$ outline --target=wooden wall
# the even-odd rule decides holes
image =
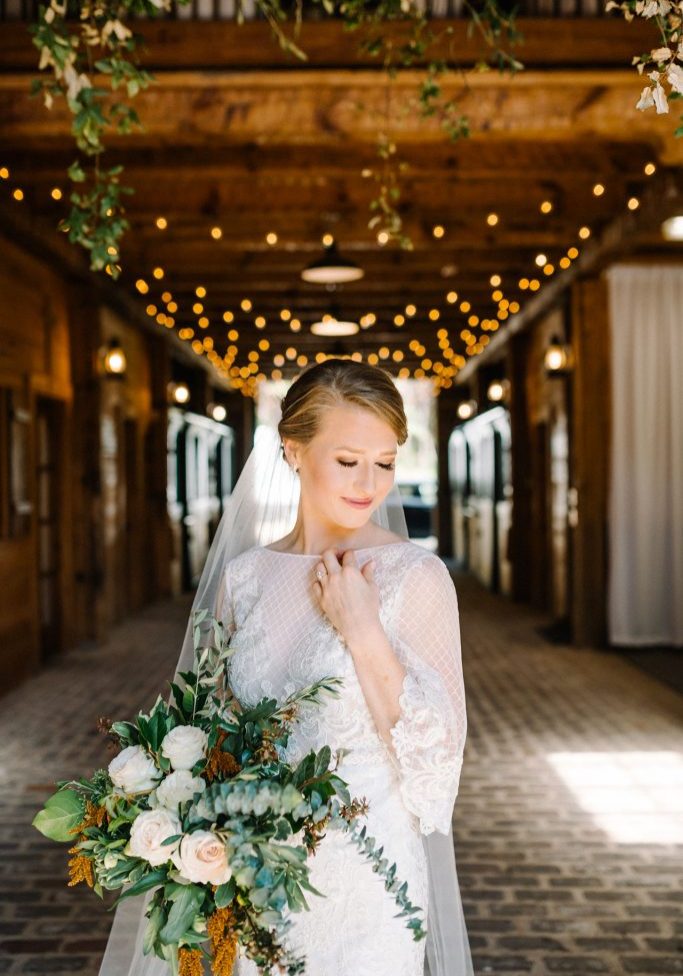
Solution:
[[[166,388],[170,372],[168,344],[150,333],[144,333],[113,312],[85,285],[62,275],[0,235],[0,567],[0,687],[5,691],[36,671],[50,657],[83,640],[99,640],[113,623],[157,597],[170,592],[171,537],[166,506]],[[114,336],[120,339],[128,360],[127,376],[119,381],[103,376],[100,357],[105,343]]]

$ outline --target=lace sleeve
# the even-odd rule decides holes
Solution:
[[[224,624],[226,638],[230,638],[233,634],[235,629],[234,611],[230,578],[230,563],[228,563],[221,578],[216,596],[215,617]]]
[[[401,794],[406,807],[419,818],[421,832],[427,834],[435,830],[446,834],[450,828],[454,804],[457,796],[467,727],[457,596],[453,582],[443,561],[437,556],[420,561],[402,580],[397,598],[396,623],[389,640],[407,672],[399,699],[400,717],[391,730],[392,758],[399,774]]]

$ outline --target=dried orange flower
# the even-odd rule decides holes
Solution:
[[[179,976],[203,976],[202,954],[200,949],[194,949],[180,948],[178,957],[179,965]]]
[[[209,753],[205,770],[205,774],[208,781],[211,782],[219,775],[229,778],[234,776],[241,770],[241,766],[236,759],[231,753],[222,751],[222,744],[227,735],[226,731],[220,730],[218,739],[216,744]]]
[[[207,920],[207,931],[211,941],[213,957],[212,968],[214,976],[232,976],[233,970],[237,955],[237,939],[233,927],[233,915],[230,907],[218,908]]]
[[[67,886],[73,886],[84,881],[92,888],[94,884],[93,870],[91,861],[79,851],[78,844],[69,849],[69,853],[76,855],[69,860],[68,864],[70,879]]]

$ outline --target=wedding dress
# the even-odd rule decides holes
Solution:
[[[312,587],[318,556],[277,551],[265,546],[252,546],[227,564],[219,610],[234,650],[229,669],[230,686],[240,701],[251,706],[265,696],[280,699],[326,676],[337,675],[344,680],[338,699],[326,697],[323,704],[304,706],[287,748],[287,758],[294,762],[325,744],[348,750],[338,772],[348,782],[351,795],[368,799],[367,827],[402,880],[407,881],[409,898],[428,912],[428,874],[421,836],[436,830],[448,834],[459,781],[466,730],[466,717],[456,591],[447,569],[438,557],[408,540],[355,550],[359,568],[372,556],[380,595],[380,619],[390,642],[407,671],[400,698],[400,717],[391,731],[391,745],[387,745],[377,732],[344,641],[319,608]],[[306,956],[308,976],[423,976],[425,941],[416,942],[383,884],[343,831],[330,830],[311,861],[311,883],[326,896],[307,895],[310,911],[292,914],[293,925],[288,937],[291,946]],[[239,959],[235,976],[258,976],[255,965],[245,958]]]

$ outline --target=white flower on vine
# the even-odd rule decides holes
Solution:
[[[672,57],[673,52],[667,47],[662,47],[651,52],[651,60],[656,62],[660,62],[668,60]]]
[[[678,93],[683,94],[683,68],[676,64],[673,63],[668,66],[666,74],[667,79],[672,89]]]
[[[107,21],[107,22],[102,30],[102,41],[105,42],[110,38],[111,34],[115,34],[119,41],[123,41],[132,36],[132,32],[119,20]]]
[[[670,11],[672,4],[667,0],[637,0],[635,9],[636,13],[646,18],[651,18],[659,15],[664,16]]]
[[[46,47],[41,48],[39,64],[39,70],[42,70],[49,65],[53,63],[52,55],[50,49]]]
[[[65,66],[63,74],[64,80],[67,86],[67,97],[72,100],[76,100],[81,90],[87,87],[91,87],[90,79],[84,73],[78,74],[72,65],[70,64]]]

